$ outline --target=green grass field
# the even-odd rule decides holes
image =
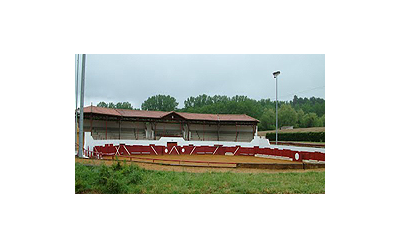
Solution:
[[[281,194],[288,194],[301,193],[308,194],[325,193],[325,172],[283,173],[235,173],[227,172],[221,173],[217,172],[201,173],[176,172],[170,171],[157,171],[147,170],[134,165],[118,165],[116,164],[111,167],[103,166],[86,166],[76,162],[75,167],[75,193],[133,193],[166,194],[226,194],[230,193],[237,194],[245,194],[249,193],[260,194],[268,193]]]

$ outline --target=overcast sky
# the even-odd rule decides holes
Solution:
[[[176,98],[179,103],[179,108],[184,107],[184,100],[191,96],[197,96],[201,94],[234,96],[235,95],[244,95],[257,100],[264,98],[275,99],[275,82],[271,72],[281,70],[278,80],[278,94],[279,100],[291,100],[295,94],[300,97],[316,97],[325,98],[325,55],[319,55],[95,55],[89,54],[86,61],[85,106],[95,105],[101,101],[110,102],[120,102],[129,101],[135,108],[139,108],[148,97],[159,94],[170,95]]]

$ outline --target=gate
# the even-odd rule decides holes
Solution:
[[[176,155],[180,154],[178,149],[177,146],[177,142],[167,142],[167,148],[168,152],[164,154],[167,154]]]

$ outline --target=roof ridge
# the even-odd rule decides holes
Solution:
[[[139,111],[154,112],[163,112],[168,113],[165,111],[161,111],[147,110],[141,110],[129,109],[125,109],[121,108],[123,109],[119,108],[106,108],[109,109],[120,110],[135,111]]]
[[[208,113],[197,113],[174,111],[168,111],[170,112],[162,111],[138,110],[113,108],[92,106],[84,107],[85,112],[92,112],[100,114],[109,115],[131,117],[135,117],[154,118],[158,119],[170,114],[175,113],[185,119],[190,120],[203,120],[223,122],[228,121],[248,121],[252,122],[255,121],[259,122],[260,121],[246,114],[230,114]],[[90,108],[95,107],[92,109]]]

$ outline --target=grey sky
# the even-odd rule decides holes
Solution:
[[[272,75],[273,71],[280,70],[281,74],[278,79],[278,95],[280,100],[292,100],[294,93],[301,97],[316,97],[325,98],[325,55],[319,55],[95,55],[87,55],[85,95],[85,106],[90,105],[91,101],[95,106],[99,101],[112,102],[118,102],[129,101],[135,108],[139,108],[148,97],[159,94],[170,95],[177,99],[180,108],[184,106],[184,100],[191,96],[197,96],[201,94],[234,96],[235,95],[245,95],[254,99],[268,98],[275,99],[275,82]]]

